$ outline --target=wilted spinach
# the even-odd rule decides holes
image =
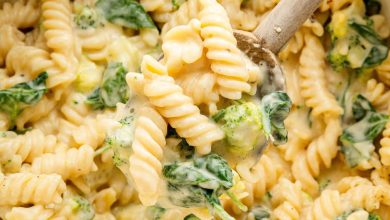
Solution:
[[[0,111],[6,113],[9,117],[13,125],[17,117],[24,109],[37,103],[41,100],[42,97],[48,90],[45,84],[47,77],[48,79],[48,75],[45,71],[39,75],[33,80],[29,82],[20,83],[8,89],[0,90]]]
[[[117,103],[126,103],[129,98],[130,91],[127,85],[125,78],[127,71],[124,66],[120,63],[112,62],[114,63],[109,63],[104,73],[102,82],[101,86],[93,91],[88,97],[86,101],[87,104],[91,105],[93,109],[102,109],[105,107],[111,107],[111,108],[115,107]]]
[[[107,20],[115,24],[123,26],[129,28],[135,29],[137,30],[143,28],[155,28],[153,21],[149,15],[146,12],[140,3],[136,1],[132,0],[99,0],[96,4],[96,8],[100,9],[106,19]]]
[[[262,118],[263,130],[267,137],[269,137],[275,145],[283,144],[287,142],[287,129],[285,128],[284,121],[288,115],[290,111],[292,103],[288,95],[284,92],[275,92],[268,94],[262,98],[260,110],[262,114]]]
[[[163,170],[163,175],[168,183],[169,198],[173,204],[184,207],[207,207],[214,211],[222,220],[234,220],[222,207],[218,197],[233,186],[233,174],[231,169],[223,158],[215,154],[210,154],[208,155],[185,162],[176,163],[164,165]]]
[[[342,144],[341,149],[346,159],[347,163],[350,167],[354,167],[364,160],[369,160],[374,149],[373,140],[382,132],[389,117],[390,116],[380,113],[376,112],[375,110],[366,98],[362,95],[358,95],[354,100],[352,107],[352,111],[356,122],[353,124],[345,128],[342,134],[339,139]]]

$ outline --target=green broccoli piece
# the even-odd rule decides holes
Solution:
[[[251,102],[235,101],[233,105],[219,111],[212,117],[214,121],[218,123],[220,127],[225,133],[225,140],[230,150],[234,152],[241,153],[246,153],[253,149],[259,141],[262,135],[262,123],[260,110],[259,106]]]
[[[97,12],[97,11],[92,8],[88,6],[83,6],[80,11],[77,13],[76,14],[74,18],[74,21],[78,27],[84,30],[91,28],[95,28],[102,25],[102,21],[101,17]]]
[[[382,63],[386,58],[388,54],[388,47],[375,31],[371,20],[365,16],[364,5],[363,0],[357,0],[347,7],[346,8],[336,12],[332,16],[331,21],[327,29],[331,35],[332,45],[327,57],[330,64],[336,71],[349,70],[353,70],[359,73],[369,70]],[[369,7],[366,9],[371,10],[369,13],[377,12],[378,2],[374,0],[365,1]]]
[[[267,220],[271,218],[270,212],[271,211],[266,208],[261,206],[254,206],[250,211],[249,215],[252,215],[254,218],[254,220]]]
[[[95,212],[92,206],[87,199],[84,198],[80,196],[76,196],[72,198],[71,199],[70,201],[72,205],[72,210],[78,217],[78,219],[83,220],[91,220],[94,218],[95,214]]]

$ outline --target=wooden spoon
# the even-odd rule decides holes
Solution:
[[[234,35],[237,41],[238,48],[246,54],[254,63],[258,64],[262,61],[265,61],[269,69],[269,73],[265,76],[265,80],[259,92],[260,97],[273,91],[285,91],[285,78],[282,69],[279,64],[277,57],[275,56],[280,50],[295,33],[300,26],[308,19],[319,6],[322,0],[281,0],[276,6],[253,32],[234,30]]]

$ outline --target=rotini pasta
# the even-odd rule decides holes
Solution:
[[[0,26],[8,24],[20,28],[26,28],[34,26],[38,22],[40,15],[40,13],[38,9],[39,5],[39,1],[33,0],[24,0],[22,1],[18,1],[13,4],[9,3],[10,2],[5,2],[0,10]]]
[[[31,172],[39,174],[51,174],[55,173],[61,176],[64,180],[71,178],[76,178],[80,176],[84,175],[92,171],[96,171],[97,168],[93,161],[94,157],[94,150],[90,146],[84,145],[78,149],[72,148],[64,152],[60,152],[48,154],[44,154],[36,158],[32,161]]]
[[[24,34],[14,27],[10,25],[0,25],[0,40],[2,43],[0,46],[0,66],[3,66],[4,63],[8,53],[14,46],[23,44]]]
[[[149,98],[151,104],[155,106],[161,115],[166,118],[171,126],[176,129],[179,135],[186,138],[187,142],[193,146],[195,146],[199,154],[206,154],[210,152],[212,143],[223,138],[223,134],[214,123],[210,122],[208,118],[200,114],[199,110],[192,102],[191,98],[184,95],[182,90],[179,86],[175,85],[173,79],[167,75],[166,68],[149,56],[145,56],[141,66],[141,69],[146,79],[150,79],[150,82],[146,83],[144,90],[145,95]],[[179,109],[186,110],[184,111],[178,110]],[[178,96],[181,98],[176,98]]]
[[[59,175],[54,174],[48,175],[44,175],[25,173],[18,173],[0,177],[0,183],[0,206],[10,205],[9,206],[32,204],[41,205],[46,205],[52,203],[59,203],[62,201],[61,194],[66,190],[66,185],[63,181]]]
[[[130,171],[134,181],[136,190],[142,203],[147,206],[155,204],[159,194],[159,190],[161,182],[161,174],[162,166],[161,162],[163,154],[162,148],[165,146],[165,137],[167,130],[167,125],[163,118],[159,115],[157,111],[150,107],[144,107],[139,110],[139,115],[136,124],[134,139],[132,146],[133,152],[129,159]]]

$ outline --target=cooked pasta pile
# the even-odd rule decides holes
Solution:
[[[390,83],[389,28],[383,4],[378,0],[325,0],[289,41],[278,55],[285,74],[287,91],[273,91],[260,98],[259,91],[267,74],[267,63],[255,64],[238,49],[233,29],[252,31],[277,4],[278,0],[0,0],[0,220],[24,219],[137,220],[180,219],[305,220],[390,220]]]

